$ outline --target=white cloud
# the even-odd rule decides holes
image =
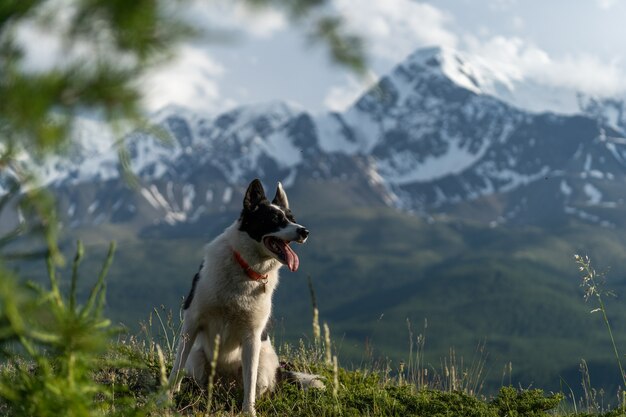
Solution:
[[[218,63],[202,48],[195,46],[187,45],[180,48],[178,54],[173,60],[149,73],[143,80],[141,86],[145,94],[144,102],[147,110],[154,111],[170,104],[179,105],[200,112],[210,112],[232,105],[232,103],[225,103],[220,96],[217,80],[224,72],[224,68]]]
[[[201,0],[192,0],[183,7],[179,4],[167,3],[168,12],[179,17],[201,30],[207,28],[208,38],[197,40],[206,43],[202,45],[187,43],[177,46],[175,58],[157,68],[153,69],[140,80],[140,87],[144,95],[143,105],[147,110],[154,111],[170,104],[180,105],[201,112],[221,110],[235,105],[235,100],[221,97],[218,80],[225,70],[208,52],[212,40],[219,42],[229,41],[219,37],[220,30],[227,35],[243,35],[258,38],[268,38],[287,27],[287,19],[281,12],[270,8],[251,9],[239,1],[217,0],[209,2]],[[55,6],[61,11],[55,16],[55,24],[43,28],[33,17],[18,26],[15,33],[16,42],[23,50],[24,55],[21,64],[24,69],[31,72],[43,72],[58,68],[65,68],[77,62],[91,62],[94,57],[92,46],[79,40],[72,43],[65,42],[63,37],[73,9],[67,7],[63,0],[49,0],[48,8]],[[252,66],[256,58],[251,57]],[[210,38],[217,33],[218,38]]]
[[[275,9],[269,8],[255,8],[247,7],[239,1],[217,0],[212,1],[200,0],[195,0],[185,3],[184,9],[177,8],[172,11],[182,14],[183,19],[200,29],[204,29],[248,34],[260,38],[267,38],[287,27],[287,20],[283,13]]]
[[[617,61],[611,62],[604,62],[594,56],[587,54],[568,55],[557,57],[551,56],[548,52],[517,37],[508,38],[501,36],[497,36],[482,42],[470,37],[467,38],[467,47],[469,52],[483,58],[492,69],[515,81],[530,80],[543,85],[570,89],[593,95],[606,96],[613,96],[626,92],[626,72]]]
[[[505,75],[509,78],[515,80],[522,80],[527,76],[529,71],[546,64],[550,59],[546,52],[538,48],[527,45],[521,38],[514,37],[510,38],[499,36],[495,36],[485,41],[482,41],[474,37],[468,36],[464,39],[466,48],[471,55],[476,55],[485,60],[489,67],[498,73]]]
[[[511,9],[513,7],[517,5],[517,0],[491,0],[488,5],[489,8],[493,10],[500,11],[507,11]]]
[[[519,31],[520,30],[524,29],[525,25],[525,22],[523,18],[519,16],[515,16],[512,20],[512,24],[515,29]]]
[[[605,10],[607,10],[611,8],[619,3],[619,0],[595,0],[599,7]]]
[[[368,44],[369,52],[377,57],[393,61],[397,61],[403,58],[420,46],[443,45],[441,46],[455,47],[458,41],[456,35],[444,27],[452,18],[437,8],[428,4],[409,0],[386,0],[382,1],[360,0],[335,0],[334,5],[339,14],[346,20],[347,28],[362,36]]]
[[[215,111],[218,105],[222,108],[233,106],[233,102],[225,100],[220,96],[217,80],[224,72],[224,68],[218,63],[201,47],[186,44],[179,47],[176,55],[171,61],[150,71],[140,82],[140,87],[144,95],[143,105],[148,111],[155,111],[169,104],[175,104],[202,112]],[[69,44],[63,41],[62,33],[46,30],[34,22],[26,21],[17,28],[15,34],[16,43],[23,49],[23,57],[20,64],[25,71],[37,73],[48,71],[58,68],[65,68],[77,62],[92,62],[94,56],[90,46],[79,41]]]
[[[330,88],[324,100],[324,104],[329,110],[334,111],[341,112],[345,110],[351,105],[369,88],[377,82],[377,77],[375,73],[371,72],[366,77],[360,78],[353,75],[346,76],[346,83],[338,86],[334,86]]]
[[[66,36],[68,29],[67,23],[68,13],[60,13],[53,22],[47,26],[43,26],[34,18],[23,20],[15,29],[13,34],[16,45],[22,51],[22,57],[20,63],[21,68],[28,72],[38,73],[58,69],[65,69],[78,63],[84,64],[94,63],[93,45],[80,39],[75,39],[71,42],[67,41]]]
[[[23,51],[22,65],[25,70],[35,72],[41,72],[48,71],[63,64],[62,56],[63,48],[62,39],[55,33],[46,33],[43,29],[32,22],[27,21],[16,28],[15,37],[16,42]]]
[[[287,24],[285,16],[279,11],[271,9],[265,9],[253,10],[244,6],[238,2],[233,8],[234,23],[241,28],[258,37],[267,37],[285,28]]]
[[[595,56],[584,54],[580,54],[575,56],[567,56],[558,60],[551,60],[545,67],[540,69],[540,73],[532,74],[538,79],[544,81],[549,84],[562,86],[580,90],[580,91],[594,95],[607,96],[611,96],[626,92],[626,74],[623,68],[617,65],[617,62],[603,62]]]
[[[591,54],[580,53],[565,55],[550,54],[545,50],[519,37],[493,36],[486,32],[478,38],[471,34],[455,32],[447,27],[453,20],[450,15],[435,6],[410,0],[390,0],[380,1],[358,0],[335,0],[334,4],[339,13],[345,18],[349,28],[362,36],[368,44],[370,55],[392,62],[399,61],[419,47],[434,45],[458,49],[480,56],[494,71],[511,80],[517,81],[530,80],[538,84],[575,90],[594,95],[612,96],[626,91],[626,70],[618,61],[606,62]],[[327,106],[334,109],[341,108],[364,89],[353,78],[343,87],[332,87],[324,101]],[[489,9],[508,10],[517,5],[517,0],[493,0],[488,5]],[[525,28],[525,20],[520,16],[512,16],[513,27],[520,31]],[[600,7],[607,9],[616,5],[620,0],[594,0]]]

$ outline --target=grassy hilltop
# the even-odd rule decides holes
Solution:
[[[486,359],[485,386],[487,392],[495,393],[502,382],[504,370],[512,383],[558,391],[564,382],[580,393],[580,360],[585,359],[589,365],[594,386],[615,392],[620,379],[600,316],[588,313],[593,307],[584,301],[573,253],[589,254],[597,265],[607,266],[608,287],[620,296],[626,293],[621,257],[626,247],[625,236],[608,228],[598,235],[590,225],[568,224],[552,230],[529,227],[494,228],[454,221],[430,222],[391,210],[375,208],[360,208],[332,212],[308,212],[299,218],[314,232],[308,243],[296,248],[301,257],[301,269],[296,273],[283,271],[275,299],[273,329],[277,342],[297,343],[300,338],[307,338],[311,327],[311,304],[307,280],[311,276],[322,321],[329,324],[337,341],[338,352],[346,365],[358,367],[362,362],[390,359],[395,367],[409,355],[410,333],[426,335],[425,358],[434,368],[440,369],[442,360],[454,349],[456,357],[471,362],[480,346]],[[125,230],[80,231],[93,258],[85,260],[87,269],[97,269],[98,254],[105,252],[106,237],[117,237],[119,249],[109,274],[107,312],[115,323],[124,323],[133,333],[156,305],[177,312],[201,260],[203,246],[235,217],[236,213],[224,213],[208,220],[183,237],[163,231],[138,238],[129,236]],[[626,306],[619,297],[607,299],[607,308],[619,346],[626,346]]]
[[[51,290],[40,289],[34,294],[10,281],[5,281],[0,287],[0,303],[2,314],[3,353],[7,359],[0,367],[0,416],[173,416],[182,415],[205,416],[238,416],[242,394],[240,389],[211,380],[207,387],[201,387],[187,379],[183,381],[183,390],[172,398],[168,393],[167,379],[177,339],[177,319],[158,310],[142,326],[142,337],[118,336],[115,342],[109,341],[117,332],[103,315],[105,267],[86,299],[76,297],[76,292],[70,288],[68,297],[59,286],[55,275],[51,274]],[[422,346],[418,344],[415,356],[398,368],[392,368],[390,363],[367,363],[352,371],[338,366],[337,341],[331,339],[326,326],[322,336],[317,325],[309,343],[282,344],[278,352],[289,369],[319,374],[324,378],[326,389],[305,391],[288,383],[280,383],[274,393],[258,400],[257,409],[260,416],[472,416],[480,417],[547,416],[622,416],[621,409],[607,410],[591,390],[585,397],[576,398],[559,393],[546,393],[539,389],[519,389],[504,385],[491,397],[480,393],[482,364],[465,367],[454,361],[446,363],[445,372],[432,371],[424,360]]]

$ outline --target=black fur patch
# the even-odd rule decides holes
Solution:
[[[240,218],[240,231],[247,232],[250,237],[259,242],[264,235],[276,232],[287,225],[289,221],[295,223],[295,219],[289,209],[285,207],[280,208],[273,206],[266,197],[261,183],[258,179],[254,179],[249,185],[244,197],[243,208]]]
[[[272,206],[266,199],[257,204],[253,210],[245,208],[241,211],[239,231],[247,232],[250,237],[256,241],[260,242],[263,236],[272,233],[276,232],[287,226],[289,221],[295,223],[295,219],[290,210],[282,210]]]
[[[204,262],[202,262],[197,273],[193,276],[192,286],[189,294],[184,301],[183,310],[187,310],[191,304],[192,301],[195,293],[195,289],[198,281],[200,277],[200,272],[203,268]]]

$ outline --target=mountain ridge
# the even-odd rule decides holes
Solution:
[[[314,115],[297,106],[280,102],[244,106],[214,115],[199,115],[174,106],[153,114],[153,122],[169,133],[171,140],[163,140],[148,131],[132,131],[125,139],[131,169],[140,181],[139,193],[126,192],[119,171],[118,148],[107,148],[97,139],[102,130],[93,120],[81,120],[74,131],[78,140],[67,156],[50,158],[38,169],[44,182],[62,196],[76,195],[72,188],[86,188],[79,184],[95,184],[95,193],[80,207],[66,199],[64,211],[70,225],[143,217],[170,224],[196,221],[202,214],[228,207],[234,190],[242,188],[254,176],[269,182],[282,181],[288,189],[302,179],[324,181],[351,181],[369,200],[424,216],[451,215],[457,205],[497,199],[502,209],[493,212],[490,219],[479,218],[495,226],[512,220],[530,222],[538,213],[520,202],[553,193],[552,202],[560,215],[572,216],[607,226],[615,224],[599,211],[623,208],[623,201],[613,195],[617,184],[625,179],[626,142],[623,138],[623,101],[587,98],[576,115],[530,112],[513,106],[495,94],[506,86],[511,93],[516,82],[485,66],[484,62],[445,48],[425,48],[412,53],[344,112]],[[549,187],[540,183],[550,177]]]

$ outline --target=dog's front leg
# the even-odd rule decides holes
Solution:
[[[255,402],[257,379],[260,352],[262,344],[261,339],[261,335],[252,332],[244,338],[242,348],[242,365],[244,390],[243,411],[253,416],[256,416],[255,406]]]

